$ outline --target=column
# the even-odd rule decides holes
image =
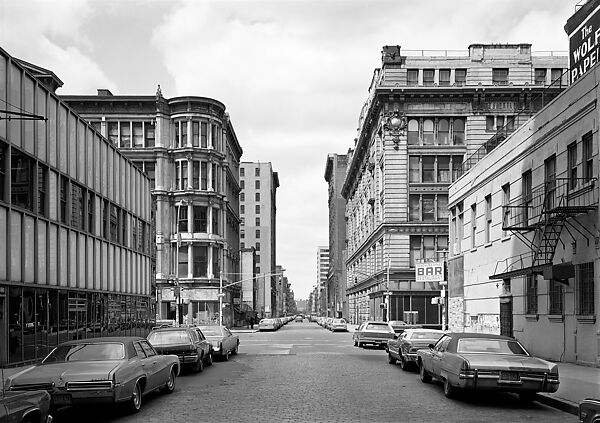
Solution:
[[[183,188],[191,190],[193,186],[193,179],[192,181],[193,173],[193,166],[192,155],[188,153],[187,160],[187,187]],[[188,135],[188,139],[189,141],[189,137]]]
[[[186,277],[189,278],[193,277],[193,264],[192,260],[193,256],[193,247],[191,242],[187,243],[188,249],[187,247],[188,261],[188,266],[187,273]],[[188,219],[188,228],[189,226],[189,218]],[[188,216],[189,217],[189,213]]]
[[[213,278],[215,277],[213,269],[213,248],[209,246],[207,249],[208,259],[207,274],[209,278]]]
[[[186,123],[187,127],[187,136],[186,145],[187,147],[191,147],[192,145],[192,124],[191,117],[188,117],[188,119]]]
[[[207,184],[207,190],[209,191],[213,191],[213,185],[212,183],[214,175],[213,176],[212,167],[212,161],[208,161],[210,162],[207,162],[207,169],[208,173]]]
[[[207,232],[209,235],[213,234],[212,229],[212,220],[213,208],[210,204],[207,208]]]
[[[212,121],[210,118],[207,123],[207,147],[209,148],[213,148],[214,150],[214,146],[212,140]]]

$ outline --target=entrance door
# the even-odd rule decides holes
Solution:
[[[507,297],[500,297],[500,329],[501,335],[513,337],[513,315],[512,296]]]
[[[8,346],[7,339],[8,341],[7,330],[7,321],[6,317],[7,315],[7,311],[5,308],[5,298],[4,293],[0,293],[0,366],[7,364],[7,356]]]

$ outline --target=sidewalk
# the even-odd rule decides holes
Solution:
[[[558,391],[554,393],[541,393],[537,395],[537,401],[569,413],[577,415],[579,403],[586,398],[593,398],[600,399],[600,368],[579,365],[568,363],[557,363],[559,368],[559,379],[560,383]]]

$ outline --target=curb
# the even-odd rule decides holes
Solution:
[[[569,400],[561,398],[547,394],[537,393],[535,400],[539,402],[552,407],[571,414],[575,415],[579,415],[579,405]]]

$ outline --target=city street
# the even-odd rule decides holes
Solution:
[[[453,422],[577,422],[577,417],[537,403],[526,405],[519,402],[516,396],[509,394],[478,394],[462,395],[457,401],[445,398],[440,384],[423,384],[416,372],[403,372],[399,366],[388,364],[385,351],[371,348],[363,349],[352,346],[352,333],[332,333],[306,320],[302,323],[290,323],[276,332],[258,333],[240,333],[240,351],[227,362],[216,362],[199,374],[183,374],[178,378],[175,392],[171,395],[153,393],[145,397],[141,412],[135,415],[127,415],[123,411],[104,406],[59,410],[55,417],[55,422],[165,422],[222,421],[269,422],[327,421],[346,422],[360,421]]]

